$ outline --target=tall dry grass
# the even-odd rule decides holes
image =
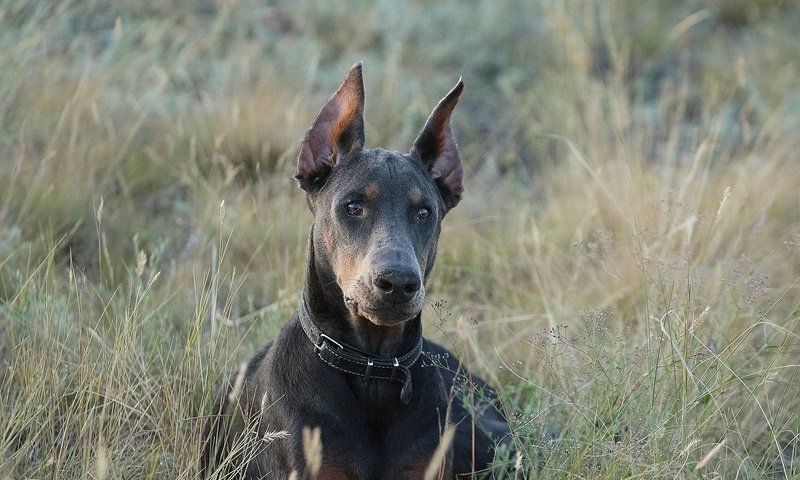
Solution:
[[[424,3],[212,2],[38,2],[0,1],[0,421],[0,478],[193,478],[202,422],[222,378],[274,334],[293,309],[302,283],[305,237],[311,218],[291,177],[298,139],[351,62],[365,60],[368,144],[407,149],[434,101],[462,74],[468,87],[453,121],[467,169],[467,196],[446,219],[426,314],[428,334],[452,347],[501,390],[518,453],[499,459],[492,478],[792,478],[800,475],[797,359],[800,355],[800,171],[796,160],[800,139],[796,7],[792,2],[684,1],[450,2]]]

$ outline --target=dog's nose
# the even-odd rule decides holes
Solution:
[[[384,300],[393,304],[404,303],[412,300],[420,289],[421,285],[421,281],[417,272],[408,270],[393,270],[381,271],[373,276],[373,284],[377,292],[380,293]]]

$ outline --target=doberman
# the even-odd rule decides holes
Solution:
[[[497,442],[508,441],[509,425],[499,410],[494,392],[480,378],[470,375],[445,348],[422,338],[421,312],[425,297],[425,280],[433,268],[443,216],[459,202],[463,190],[461,158],[450,126],[450,116],[464,88],[461,80],[436,106],[408,154],[364,147],[364,86],[359,62],[320,111],[301,143],[296,177],[314,217],[309,237],[305,286],[297,313],[285,324],[276,339],[254,356],[240,374],[234,375],[217,402],[215,415],[207,426],[201,470],[204,477],[218,477],[223,471],[237,478],[381,479],[421,479],[432,462],[431,478],[449,479],[485,468],[492,460]],[[473,409],[456,393],[465,383],[480,392],[483,404]],[[455,425],[451,443],[442,440],[448,425]]]

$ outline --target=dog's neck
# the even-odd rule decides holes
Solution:
[[[376,356],[389,357],[401,355],[414,347],[421,334],[421,314],[412,319],[390,327],[377,325],[363,317],[355,315],[345,305],[343,292],[337,283],[334,275],[324,273],[331,270],[318,263],[323,263],[315,253],[312,233],[308,247],[307,271],[303,295],[309,317],[326,334],[355,346]]]

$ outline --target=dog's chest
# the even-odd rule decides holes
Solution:
[[[327,440],[328,448],[323,447],[332,463],[330,467],[332,472],[340,469],[342,464],[351,467],[350,476],[341,477],[363,480],[408,479],[422,479],[422,473],[431,460],[438,444],[439,434],[439,422],[421,421],[416,416],[397,413],[384,412],[384,418],[371,422],[366,422],[358,428],[351,428],[347,435],[340,438]],[[323,479],[326,468],[320,472]]]
[[[351,386],[356,404],[355,409],[361,412],[371,425],[378,429],[382,428],[387,422],[391,422],[396,415],[406,410],[405,406],[400,401],[400,394],[401,388],[399,384],[378,380],[374,380],[366,382],[361,377],[353,377],[348,380]]]

